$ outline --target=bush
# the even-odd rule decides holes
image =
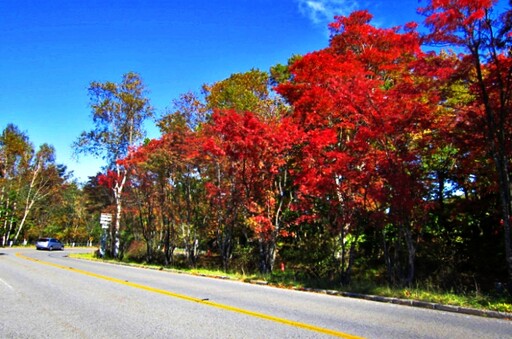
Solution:
[[[132,261],[140,263],[145,262],[146,258],[146,251],[147,251],[145,242],[140,240],[133,240],[129,244],[124,256],[125,260],[129,262]]]
[[[237,246],[233,254],[233,259],[231,263],[231,266],[235,272],[240,272],[244,275],[256,272],[258,265],[257,259],[259,258],[257,250],[252,246]]]

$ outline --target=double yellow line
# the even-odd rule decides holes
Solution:
[[[216,303],[211,301],[188,296],[131,282],[91,272],[44,261],[26,256],[20,253],[16,253],[16,256],[20,258],[61,269],[78,273],[88,276],[147,291],[179,299],[203,304],[212,307],[258,318],[307,330],[342,338],[351,339],[358,339],[363,338],[342,332],[294,321],[248,310],[223,304]]]

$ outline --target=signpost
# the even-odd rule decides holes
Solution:
[[[109,228],[110,225],[112,220],[112,214],[108,213],[101,213],[100,219],[100,223],[104,229]]]
[[[101,257],[104,257],[106,251],[107,231],[107,230],[110,226],[112,221],[112,214],[108,213],[101,213],[100,218],[100,223],[102,227],[102,234],[100,244],[100,253]]]

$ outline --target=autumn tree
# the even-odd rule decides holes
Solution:
[[[420,176],[420,145],[425,137],[423,131],[429,129],[430,117],[433,108],[428,102],[436,102],[416,85],[416,62],[422,55],[419,36],[414,30],[414,25],[407,25],[402,32],[400,28],[382,29],[370,25],[371,15],[364,11],[357,11],[346,17],[339,17],[330,25],[332,33],[329,48],[306,55],[291,66],[292,80],[282,84],[277,88],[293,106],[293,117],[296,123],[303,127],[307,136],[301,149],[302,158],[298,180],[301,196],[311,201],[323,199],[331,211],[323,212],[331,216],[328,223],[336,228],[342,238],[339,243],[344,244],[346,235],[351,234],[356,237],[361,234],[361,226],[378,220],[382,228],[391,223],[396,231],[396,239],[405,245],[394,248],[405,247],[406,273],[400,269],[397,274],[389,265],[390,277],[410,284],[414,278],[416,246],[413,233],[420,231],[424,190]],[[396,267],[401,268],[400,260],[393,263]]]
[[[291,188],[292,182],[289,177],[288,165],[292,156],[292,150],[298,139],[298,131],[295,125],[288,119],[265,120],[251,112],[237,112],[233,110],[216,111],[212,117],[212,123],[206,127],[211,136],[204,144],[205,150],[215,155],[218,171],[225,171],[224,176],[231,179],[222,181],[219,174],[211,184],[210,191],[211,197],[228,204],[227,207],[240,212],[246,224],[253,233],[258,245],[260,271],[264,273],[272,272],[277,252],[277,240],[280,235],[287,232],[286,225],[283,220],[283,214],[288,209],[293,197]],[[230,215],[230,223],[234,224],[237,220],[237,215]]]
[[[20,236],[25,234],[31,223],[35,208],[42,208],[45,201],[52,197],[59,189],[64,180],[65,173],[59,170],[59,166],[55,162],[55,151],[53,147],[47,144],[42,144],[36,152],[27,135],[11,124],[6,127],[0,137],[0,155],[2,159],[2,175],[0,179],[1,188],[0,195],[0,219],[2,223],[3,234],[3,245],[10,239],[15,243],[19,241]]]
[[[223,111],[231,111],[234,115],[227,115],[236,120],[236,114],[242,116],[248,112],[254,113],[260,121],[271,121],[279,118],[285,110],[284,101],[271,89],[269,74],[252,68],[249,72],[233,74],[228,78],[210,85],[203,85],[204,107],[209,115],[202,127],[198,138],[203,139],[202,156],[205,164],[205,169],[201,174],[205,180],[210,203],[213,207],[210,222],[214,225],[216,242],[223,260],[224,269],[227,269],[233,252],[236,246],[235,241],[236,234],[241,233],[241,237],[247,238],[244,229],[248,227],[244,222],[244,206],[242,200],[243,191],[238,191],[236,168],[239,163],[229,163],[229,159],[222,149],[224,135],[217,134],[217,122],[213,121],[213,115],[222,116]]]
[[[100,233],[99,227],[97,223],[97,215],[89,214],[86,207],[86,197],[82,189],[75,182],[62,184],[62,188],[53,203],[56,208],[56,212],[54,218],[56,224],[61,225],[63,232],[63,239],[72,244],[89,244],[94,240],[98,240]]]
[[[224,270],[229,268],[233,252],[236,245],[236,232],[242,229],[243,222],[241,214],[242,206],[241,192],[237,189],[233,172],[236,165],[228,161],[223,149],[219,145],[221,142],[221,136],[216,134],[211,123],[205,126],[198,137],[202,144],[200,150],[200,156],[203,160],[205,164],[204,170],[201,174],[205,181],[205,188],[211,212],[208,219],[212,235],[214,237],[216,246],[219,252]]]
[[[173,261],[173,251],[178,246],[183,248],[190,263],[194,266],[198,253],[198,243],[201,218],[197,216],[200,206],[198,195],[201,190],[195,162],[195,148],[191,130],[187,126],[184,116],[177,112],[171,115],[166,115],[161,123],[165,123],[166,132],[158,139],[152,140],[130,153],[122,162],[131,174],[130,190],[133,194],[132,199],[136,207],[142,233],[147,245],[148,261],[151,257],[151,252],[155,246],[151,243],[156,240],[164,246],[165,262],[169,266]]]
[[[47,144],[43,144],[35,154],[33,158],[28,172],[25,173],[24,178],[25,184],[22,189],[23,205],[23,212],[18,229],[14,237],[14,241],[16,242],[23,229],[29,214],[36,203],[42,201],[56,192],[59,188],[63,180],[55,163],[55,151],[53,147]]]
[[[0,179],[1,185],[1,190],[0,201],[1,205],[0,214],[0,220],[2,223],[2,245],[6,245],[11,238],[11,233],[15,232],[15,228],[18,221],[17,210],[19,186],[21,185],[21,174],[27,170],[33,153],[33,147],[29,140],[27,135],[19,130],[17,126],[10,124],[3,130],[0,141],[1,171],[2,171]]]
[[[35,222],[26,232],[28,238],[33,239],[43,236],[53,236],[72,246],[76,244],[84,245],[90,244],[93,239],[99,240],[99,227],[96,216],[89,214],[86,210],[85,197],[82,190],[76,182],[72,182],[64,179],[55,192],[44,201],[44,205],[39,204],[34,212],[33,219]],[[67,171],[65,167],[61,167],[57,170],[62,173]]]
[[[113,234],[112,254],[117,257],[119,253],[121,239],[120,234],[122,210],[122,192],[128,178],[126,170],[117,162],[128,154],[128,150],[142,140],[145,134],[143,124],[153,114],[153,110],[146,95],[146,88],[140,76],[135,73],[126,73],[120,83],[107,82],[103,83],[97,82],[91,82],[89,89],[93,122],[95,126],[93,130],[82,133],[74,145],[77,154],[91,154],[95,156],[102,156],[107,163],[106,168],[115,172],[114,182],[112,188],[116,206]]]
[[[511,130],[511,77],[512,61],[510,57],[512,17],[510,10],[499,15],[495,13],[497,1],[493,0],[468,1],[460,0],[444,0],[442,1],[431,1],[419,11],[426,16],[425,25],[431,30],[426,39],[431,43],[451,46],[461,50],[460,62],[454,70],[454,78],[463,79],[472,94],[472,101],[459,106],[457,111],[468,127],[473,128],[481,143],[474,143],[475,150],[483,146],[494,162],[495,180],[501,206],[501,222],[503,226],[506,265],[508,273],[508,281],[512,286],[512,248],[511,237],[512,187],[510,178]]]
[[[147,151],[151,154],[149,158],[152,170],[159,173],[159,193],[162,209],[162,220],[165,227],[164,248],[167,263],[171,262],[173,248],[180,245],[184,248],[187,260],[192,265],[196,265],[201,240],[206,238],[204,226],[208,218],[207,205],[204,190],[204,180],[202,175],[204,162],[199,153],[200,141],[198,135],[209,117],[210,111],[206,104],[205,99],[189,91],[173,101],[172,107],[163,114],[157,123],[163,136],[159,139],[153,140],[147,147]]]
[[[158,200],[155,182],[157,179],[155,174],[150,171],[146,170],[144,165],[140,163],[140,157],[141,152],[140,148],[136,154],[132,152],[126,158],[119,161],[129,174],[130,179],[126,188],[124,200],[125,212],[131,216],[136,226],[133,229],[141,233],[146,245],[146,261],[149,263],[154,261],[154,253],[157,247],[158,241],[158,233],[159,229],[157,216],[159,215],[158,210]]]

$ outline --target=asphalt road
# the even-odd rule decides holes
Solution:
[[[323,337],[414,338],[512,338],[512,321],[480,317],[320,294],[281,289],[226,280],[208,278],[80,260],[67,257],[69,250],[61,252],[45,252],[32,249],[0,248],[0,338],[258,338],[319,338]]]

